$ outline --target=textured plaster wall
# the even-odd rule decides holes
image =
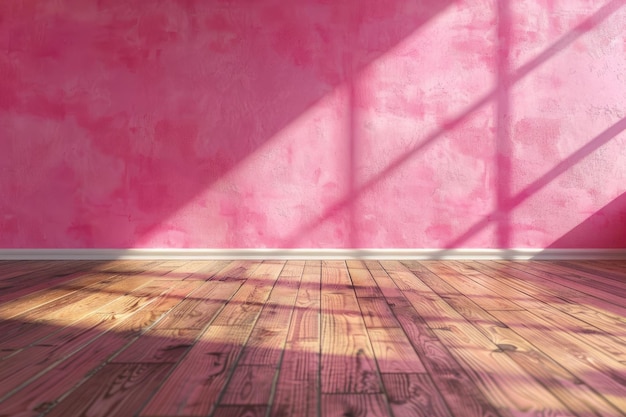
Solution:
[[[256,0],[4,0],[0,2],[0,248],[251,247],[381,248],[626,247],[626,35],[626,0],[341,0]]]

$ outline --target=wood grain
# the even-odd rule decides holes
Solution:
[[[218,400],[234,371],[242,351],[255,324],[257,316],[268,296],[285,262],[249,262],[246,267],[232,271],[236,280],[247,279],[227,303],[183,359],[177,364],[173,372],[146,406],[141,415],[205,415],[215,408]]]
[[[362,314],[366,327],[371,328],[382,328],[399,327],[399,324],[386,300],[383,298],[359,298],[358,300]]]
[[[52,417],[81,416],[105,417],[114,415],[122,417],[127,416],[134,416],[143,404],[165,377],[172,366],[165,364],[109,364],[93,376],[65,399],[46,416]]]
[[[31,346],[0,362],[0,400],[29,381],[47,370],[90,343],[102,333],[115,325],[114,321],[104,317],[94,316],[82,323],[83,328],[68,328],[62,332],[53,332],[53,336],[44,342]],[[71,343],[65,343],[67,339],[71,339]]]
[[[289,261],[282,270],[273,288],[269,297],[265,303],[239,362],[248,365],[268,365],[277,367],[284,349],[292,314],[298,293],[301,278],[304,268],[304,264],[295,264]]]
[[[237,359],[249,335],[250,329],[227,326],[219,326],[215,325],[210,327],[202,337],[176,366],[165,382],[153,396],[141,412],[141,416],[192,416],[207,415],[213,410],[222,391],[235,368]]]
[[[492,313],[510,328],[527,340],[531,340],[534,345],[552,359],[558,360],[566,370],[586,384],[594,388],[598,393],[619,410],[626,410],[626,396],[619,394],[626,391],[626,366],[614,361],[603,352],[579,343],[565,331],[555,329],[529,312],[521,311],[500,311]]]
[[[214,324],[220,326],[247,326],[255,322],[262,308],[264,303],[271,291],[282,267],[282,263],[260,263],[256,264],[252,263],[249,270],[241,271],[241,278],[245,279],[245,283],[239,289],[216,318]]]
[[[377,297],[382,297],[382,293],[380,289],[366,265],[363,261],[355,260],[348,260],[346,263],[356,296],[360,298]]]
[[[467,297],[459,292],[445,297],[446,302],[470,322],[504,353],[508,355],[530,375],[548,389],[556,397],[571,410],[592,415],[610,415],[616,411],[602,398],[594,394],[592,390],[564,368],[560,366],[549,357],[536,349],[506,325],[475,303],[476,297]],[[507,293],[515,298],[523,306],[523,294],[512,293],[510,288]],[[439,274],[432,280],[449,280],[449,275]],[[486,276],[482,275],[479,282],[489,288],[489,282]],[[455,282],[458,290],[465,288],[464,282]],[[517,308],[504,308],[500,310],[517,310],[521,307],[515,304]],[[536,311],[535,303],[533,303],[533,311]],[[475,277],[474,273],[467,276]]]
[[[47,266],[37,270],[24,273],[0,281],[0,302],[8,301],[41,290],[47,290],[50,286],[71,282],[76,279],[80,279],[84,275],[91,273],[92,268],[96,268],[99,263],[88,261],[79,261],[71,263],[56,261]]]
[[[426,371],[420,358],[411,345],[405,333],[400,328],[370,328],[368,332],[380,372],[385,373],[405,372],[408,373],[425,373]]]
[[[288,334],[287,342],[293,342],[310,341],[319,343],[320,335],[321,286],[320,284],[321,268],[321,262],[317,261],[307,261],[304,268],[299,286]]]
[[[219,405],[216,409],[212,416],[213,417],[265,417],[267,410],[267,406],[257,406],[251,405],[243,406],[239,406]]]
[[[561,261],[559,262],[555,262],[555,264],[581,272],[592,273],[594,281],[597,276],[608,278],[618,282],[613,284],[621,285],[626,282],[626,272],[620,262],[612,263],[609,261]]]
[[[280,374],[280,379],[273,402],[270,415],[274,417],[290,417],[294,416],[309,417],[317,417],[319,408],[319,390],[318,385],[315,380],[292,380],[285,377],[283,371]]]
[[[152,328],[143,334],[126,349],[113,359],[112,362],[117,363],[177,363],[180,359],[194,344],[198,331],[194,329],[160,329]]]
[[[484,395],[470,379],[468,374],[451,355],[444,344],[437,337],[424,318],[404,295],[408,293],[413,302],[419,302],[419,297],[413,292],[409,293],[401,291],[385,269],[378,262],[368,261],[368,266],[376,278],[377,282],[384,283],[385,292],[389,295],[387,300],[411,343],[423,362],[433,381],[454,415],[459,416],[491,416],[499,416],[495,407],[489,403]],[[397,276],[398,272],[403,273],[403,269],[393,265],[386,265]],[[406,287],[408,292],[411,287]]]
[[[200,287],[179,303],[155,326],[159,329],[185,329],[189,330],[194,329],[199,331],[205,328],[217,314],[228,302],[241,286],[242,281],[233,280],[225,282],[216,282],[210,281],[205,283]]]
[[[426,321],[434,324],[433,328],[438,337],[448,348],[457,361],[463,364],[473,382],[499,411],[514,415],[526,412],[549,415],[574,415],[564,410],[565,406],[546,389],[534,383],[531,377],[507,355],[499,352],[498,347],[490,341],[458,312],[431,290],[431,296],[425,296],[421,293],[427,292],[429,287],[416,276],[410,281],[407,272],[399,262],[386,261],[382,263],[392,277],[396,276],[401,285],[414,288],[421,295],[419,303],[412,303],[417,311],[423,310]],[[538,398],[542,404],[537,403]]]
[[[404,416],[427,417],[450,417],[451,414],[444,400],[431,379],[427,374],[419,373],[415,374],[407,373],[391,373],[382,375],[384,386],[388,396],[388,400],[393,414],[397,417]]]
[[[92,375],[101,365],[134,340],[140,331],[154,322],[147,319],[145,312],[139,312],[121,319],[111,315],[99,315],[101,321],[109,321],[119,331],[110,331],[99,337],[96,341],[85,346],[70,356],[52,366],[45,372],[25,386],[15,394],[2,402],[2,409],[7,415],[16,416],[36,416],[56,405],[58,401],[72,391],[79,384],[83,382]],[[11,379],[4,382],[16,386],[16,381]]]
[[[380,392],[380,382],[372,348],[354,291],[344,262],[340,261],[324,261],[322,269],[322,304],[322,325],[321,350],[322,354],[321,373],[321,388],[323,393],[373,393]]]
[[[597,303],[610,304],[623,308],[625,303],[623,301],[626,296],[626,290],[616,285],[607,285],[601,282],[597,282],[591,279],[586,279],[573,274],[567,274],[559,273],[552,267],[545,268],[543,263],[529,261],[523,264],[524,272],[535,276],[542,285],[550,285],[546,283],[558,284],[562,288],[569,288],[569,293],[568,297],[587,297],[587,299],[595,298]],[[510,265],[518,270],[522,265],[515,262]]]
[[[559,328],[586,343],[591,345],[608,354],[616,361],[626,360],[626,339],[622,336],[626,335],[626,320],[614,314],[603,311],[587,304],[591,301],[586,297],[577,297],[573,300],[558,296],[554,293],[536,291],[531,298],[514,288],[509,288],[508,292],[520,301],[516,303],[551,323],[548,328]],[[494,279],[483,278],[483,284],[497,288],[502,287],[502,283],[498,281],[501,277]]]
[[[239,365],[234,371],[227,385],[220,401],[220,405],[267,405],[269,402],[274,379],[277,370],[275,366],[259,365]]]
[[[278,417],[298,416],[307,417],[317,417],[319,410],[320,380],[319,376],[320,368],[320,323],[319,319],[321,302],[320,281],[321,261],[307,261],[304,265],[288,332],[273,399],[270,415]]]
[[[147,417],[200,416],[311,416],[441,416],[450,417],[565,416],[626,417],[626,306],[621,302],[626,291],[626,261],[408,261],[342,260],[120,261],[109,262],[0,262],[0,416],[129,415]]]
[[[495,310],[518,310],[523,308],[516,305],[514,301],[490,289],[471,279],[468,280],[466,276],[452,268],[445,262],[437,262],[433,261],[425,262],[414,262],[403,262],[411,271],[419,274],[420,278],[438,294],[443,297],[447,295],[456,295],[461,294],[467,298],[471,298],[472,302],[479,306],[486,311]]]
[[[386,417],[390,416],[384,396],[379,394],[324,394],[322,397],[321,417],[334,417],[338,416],[347,417]]]

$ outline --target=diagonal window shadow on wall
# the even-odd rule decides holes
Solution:
[[[570,168],[611,140],[626,129],[626,118],[620,120],[608,128],[550,170],[532,183],[505,201],[504,205],[508,214],[525,201],[565,172]],[[501,218],[502,213],[496,210],[479,222],[473,225],[463,234],[452,241],[447,247],[452,248],[457,247],[474,235],[486,227],[495,219]]]
[[[339,213],[347,209],[354,213],[352,207],[361,195],[400,170],[404,166],[438,140],[448,131],[461,125],[480,109],[492,102],[496,103],[496,115],[497,123],[495,139],[496,149],[496,171],[499,179],[495,190],[496,198],[496,208],[481,220],[470,227],[463,233],[446,244],[444,248],[456,248],[492,224],[496,223],[500,247],[507,248],[510,241],[509,215],[511,211],[563,173],[626,129],[626,119],[620,120],[602,132],[577,151],[562,161],[541,177],[514,195],[510,195],[511,169],[511,161],[506,159],[511,147],[508,124],[510,101],[510,90],[513,86],[585,34],[593,30],[625,5],[622,0],[614,0],[607,3],[590,16],[585,19],[527,63],[515,70],[510,70],[506,54],[510,45],[508,30],[510,19],[507,1],[498,4],[499,23],[498,70],[496,86],[488,93],[474,102],[458,115],[445,121],[440,128],[429,134],[417,145],[406,151],[389,163],[375,175],[350,188],[350,192],[337,202],[329,206],[317,219],[304,225],[284,240],[283,248],[296,246],[299,239]],[[351,178],[351,184],[356,184],[355,180]]]
[[[586,247],[603,249],[608,248],[623,249],[626,245],[626,193],[624,193],[591,215],[551,244],[548,248],[553,248],[557,249]]]
[[[1,228],[15,236],[2,244],[26,247],[133,247],[142,238],[252,154],[312,105],[354,77],[356,73],[452,4],[454,0],[305,2],[212,2],[196,1],[134,2],[115,0],[103,2],[88,1],[75,8],[63,1],[56,4],[4,2],[8,69],[1,90],[0,108],[5,130],[2,184],[7,198],[0,208],[5,215]],[[237,193],[225,186],[222,193],[239,205]],[[168,242],[171,246],[186,245],[182,242]]]

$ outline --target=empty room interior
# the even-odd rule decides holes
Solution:
[[[0,5],[0,417],[191,417],[626,417],[626,0],[1,0]]]

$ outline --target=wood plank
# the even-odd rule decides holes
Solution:
[[[465,275],[461,275],[453,269],[447,267],[444,263],[440,266],[430,262],[419,262],[402,262],[413,273],[418,272],[420,279],[427,285],[443,300],[468,321],[473,324],[479,323],[485,327],[506,327],[487,312],[489,307],[493,310],[517,310],[523,308],[506,298],[502,297],[496,292],[491,290],[487,287],[474,282]],[[463,289],[470,287],[468,296]],[[485,303],[484,295],[489,298]],[[495,304],[488,300],[496,300]]]
[[[320,332],[320,314],[321,296],[320,292],[321,266],[321,261],[306,261],[302,274],[288,333],[272,404],[270,415],[280,417],[298,416],[307,417],[318,417],[319,409]]]
[[[348,260],[346,263],[356,296],[360,298],[367,297],[382,297],[382,293],[376,282],[372,276],[366,265],[363,261],[355,260]]]
[[[280,367],[279,382],[279,390],[286,387],[294,382],[311,382],[311,386],[314,386],[317,392],[319,386],[320,358],[320,346],[319,341],[315,342],[291,342],[288,347],[284,352]]]
[[[292,380],[284,378],[282,372],[280,378],[271,409],[270,415],[273,417],[290,417],[294,416],[305,417],[317,417],[319,408],[319,386],[314,380]]]
[[[114,321],[97,316],[93,316],[81,322],[81,327],[76,328],[72,327],[62,332],[52,332],[54,336],[44,339],[45,343],[31,346],[2,361],[0,369],[0,399],[4,398],[36,376],[44,372],[49,368],[79,350],[92,341],[105,331],[115,325]],[[72,343],[64,343],[68,336],[72,338]]]
[[[0,380],[10,381],[10,384],[3,384],[0,388],[0,398],[11,392],[6,389],[14,389],[27,382],[32,378],[70,356],[94,341],[105,332],[117,326],[120,322],[120,316],[131,315],[155,299],[161,294],[167,291],[172,282],[165,282],[159,282],[141,289],[143,297],[139,299],[131,294],[123,297],[129,297],[134,300],[131,308],[124,303],[119,311],[109,311],[110,309],[99,309],[95,306],[95,313],[76,321],[73,325],[58,329],[53,326],[48,326],[49,330],[48,334],[32,346],[28,347],[12,356],[3,363],[7,365],[0,367]]]
[[[101,307],[95,310],[95,313],[120,316],[135,312],[158,300],[159,301],[172,294],[172,289],[178,286],[179,281],[167,280],[152,280],[132,290],[126,294],[116,298],[112,302],[106,303]],[[183,285],[181,288],[194,288],[191,286]]]
[[[214,324],[220,326],[248,326],[255,322],[263,306],[264,302],[271,291],[282,267],[282,263],[277,264],[273,263],[251,263],[249,270],[243,271],[241,276],[245,279],[244,285],[237,291],[235,295],[226,305],[216,318]]]
[[[363,319],[367,328],[380,328],[399,327],[399,324],[387,302],[384,298],[359,298],[358,300],[361,310]]]
[[[9,379],[0,384],[10,386],[8,392],[13,392],[13,395],[2,400],[2,409],[10,416],[37,416],[48,410],[76,386],[85,380],[89,374],[117,351],[131,341],[137,334],[136,321],[129,318],[121,322],[113,317],[103,315],[100,320],[104,321],[108,320],[117,323],[118,329],[123,331],[105,333],[96,343],[91,343],[51,367],[43,374],[26,385],[21,387],[18,383],[18,379]],[[33,355],[30,360],[37,360],[37,356]]]
[[[113,277],[120,275],[128,276],[163,267],[164,262],[156,261],[145,262],[133,261],[116,261],[112,262],[90,261],[51,261],[59,264],[58,269],[51,269],[27,274],[27,278],[21,277],[17,277],[15,281],[15,288],[0,290],[0,302],[4,302],[39,291],[47,291],[51,288],[57,286],[71,286],[77,281],[88,275],[97,274]],[[120,264],[125,266],[119,269]]]
[[[292,314],[297,296],[301,278],[305,264],[293,265],[287,262],[280,274],[263,308],[247,343],[239,363],[247,365],[267,365],[277,367],[280,361],[285,346]]]
[[[148,278],[136,276],[131,276],[98,288],[90,287],[63,298],[63,301],[58,303],[55,302],[47,304],[44,308],[32,310],[28,315],[28,319],[32,320],[43,319],[48,323],[59,325],[67,325],[72,323],[88,314],[104,307],[105,305],[150,282]]]
[[[596,260],[592,261],[591,260],[587,261],[580,261],[597,268],[602,268],[613,271],[620,275],[620,277],[624,277],[626,274],[626,260]],[[619,282],[623,283],[624,279],[620,278]]]
[[[381,391],[381,385],[367,331],[344,263],[340,261],[324,261],[322,267],[322,339],[321,388],[323,393],[376,393]]]
[[[418,355],[412,347],[403,330],[398,328],[369,328],[368,332],[373,348],[377,364],[381,373],[397,373],[401,372],[412,373],[425,373],[426,371],[423,364]]]
[[[407,261],[403,263],[425,283],[441,296],[444,297],[450,294],[456,295],[461,294],[469,298],[480,307],[487,311],[493,310],[514,309],[524,309],[518,306],[508,298],[502,296],[498,293],[489,289],[470,279],[468,280],[466,275],[462,274],[450,267],[447,263],[438,261]]]
[[[513,264],[523,261],[516,261],[509,264],[504,264],[494,261],[477,261],[475,262],[450,262],[453,267],[483,286],[491,285],[494,290],[510,299],[514,300],[517,295],[516,291],[522,291],[525,295],[520,299],[527,301],[538,294],[545,294],[551,296],[547,301],[558,303],[564,300],[572,300],[585,295],[584,293],[549,280],[545,280],[534,274],[513,267]],[[496,288],[492,278],[497,278],[502,283]]]
[[[55,264],[49,261],[33,260],[26,260],[24,261],[3,261],[0,265],[0,281],[35,273],[45,270],[49,270],[55,267]],[[63,264],[60,268],[64,268],[66,264]]]
[[[498,352],[498,348],[470,323],[430,289],[431,295],[420,297],[420,303],[412,303],[414,307],[424,317],[434,330],[440,340],[444,342],[450,352],[465,368],[473,382],[477,385],[488,400],[502,413],[515,415],[528,415],[535,413],[550,415],[572,415],[558,399],[545,388],[537,385],[529,375],[504,353]],[[411,287],[423,295],[429,291],[429,287],[399,262],[385,261],[381,263],[393,279],[401,285]]]
[[[166,376],[172,366],[168,364],[109,364],[94,375],[85,383],[63,400],[46,415],[52,417],[61,417],[87,415],[96,417],[101,416],[134,416],[143,404]]]
[[[592,270],[590,271],[583,267],[576,268],[560,262],[531,261],[530,266],[536,269],[546,272],[555,274],[560,277],[564,277],[568,279],[572,279],[578,282],[583,282],[591,284],[591,286],[613,293],[622,295],[626,294],[626,281],[616,280],[612,274],[600,271],[600,272]]]
[[[465,262],[462,266],[458,264],[454,267],[464,272],[473,269],[479,271],[485,282],[481,285],[490,285],[501,294],[506,290],[512,298],[519,295],[518,291],[525,294],[520,299],[527,305],[533,298],[540,301],[539,306],[546,304],[551,305],[558,309],[562,305],[576,305],[597,311],[605,315],[612,316],[619,321],[626,316],[626,307],[604,302],[596,297],[590,296],[577,290],[572,289],[552,280],[542,278],[534,274],[511,266],[514,262],[507,264],[502,264],[498,262],[481,262]],[[466,274],[475,280],[475,275]]]
[[[3,322],[0,326],[2,334],[0,338],[0,349],[6,354],[27,346],[49,336],[52,333],[59,331],[69,325],[73,325],[80,320],[118,298],[123,294],[146,284],[144,278],[139,278],[124,280],[120,277],[105,281],[101,281],[82,290],[73,293],[14,317],[11,321]]]
[[[36,308],[82,289],[98,283],[111,276],[107,274],[97,273],[89,273],[78,276],[73,281],[41,290],[27,293],[19,297],[4,301],[0,307],[0,316],[3,319],[9,319],[14,317],[19,314],[23,314],[32,309]]]
[[[55,285],[71,280],[76,277],[89,273],[92,266],[97,265],[97,262],[91,261],[84,261],[70,262],[58,261],[52,263],[48,266],[38,270],[29,272],[9,278],[0,281],[0,302],[2,302],[16,298],[33,291],[44,289],[48,286]]]
[[[418,314],[411,304],[406,298],[402,297],[403,298],[391,298],[387,300],[388,304],[400,326],[413,344],[421,346],[426,342],[437,340],[436,335],[428,325],[421,315]]]
[[[142,411],[140,415],[161,415],[165,416],[192,415],[206,415],[214,409],[218,399],[234,371],[242,351],[254,326],[258,315],[282,269],[284,262],[249,262],[231,276],[225,276],[224,279],[245,279],[244,283],[221,311],[183,359],[177,365],[169,377]]]
[[[446,404],[434,383],[427,374],[419,373],[415,374],[407,373],[383,373],[382,376],[390,407],[395,417],[405,416],[424,417],[452,417],[452,416]]]
[[[116,275],[120,274],[123,275],[131,275],[148,271],[154,270],[160,266],[165,266],[170,261],[158,260],[143,260],[121,259],[115,259],[117,260],[96,261],[95,265],[91,266],[89,270],[94,273],[99,272],[107,272]],[[72,263],[73,261],[63,261]]]
[[[269,402],[274,380],[277,370],[275,366],[261,365],[238,365],[229,381],[221,398],[219,405],[267,405]]]
[[[500,350],[508,355],[536,380],[542,385],[546,387],[569,409],[580,415],[607,416],[615,416],[617,411],[602,397],[578,378],[533,345],[508,327],[496,327],[486,326],[482,323],[477,323],[481,330],[498,346]]]
[[[178,304],[156,325],[156,329],[185,329],[189,330],[194,329],[199,332],[206,327],[229,301],[242,285],[242,281],[232,280],[231,281],[217,282],[210,281],[205,283]]]
[[[502,417],[540,415],[626,417],[626,306],[604,300],[599,295],[626,288],[621,280],[626,262],[584,261],[531,262],[467,261],[195,261],[180,260],[157,262],[125,261],[82,263],[0,263],[0,276],[7,271],[6,279],[21,296],[0,303],[0,349],[4,339],[6,350],[0,353],[0,414],[24,417],[73,413],[115,414],[113,401],[127,401],[124,389],[141,391],[142,402],[122,407],[132,415],[152,416],[231,415],[296,416],[347,415]],[[132,386],[144,371],[128,376],[141,366],[169,368],[142,388]],[[118,376],[121,389],[104,394],[114,383],[97,380],[114,368],[127,370]],[[38,277],[18,284],[16,278],[31,272]]]
[[[551,358],[558,361],[569,372],[588,385],[592,387],[610,403],[619,410],[626,410],[626,382],[626,367],[619,362],[615,362],[600,351],[590,349],[579,343],[564,331],[552,328],[550,324],[544,322],[536,316],[524,311],[499,311],[491,313],[522,337],[527,340]]]
[[[309,341],[319,343],[320,337],[321,282],[321,261],[306,261],[300,284],[290,325],[287,339],[288,343],[296,341],[298,342]]]
[[[232,262],[233,261],[219,260],[210,261],[202,260],[200,261],[186,261],[181,265],[171,270],[171,271],[164,275],[164,277],[168,278],[172,277],[176,279],[195,280],[208,280],[216,273]]]
[[[167,315],[119,355],[113,362],[155,363],[160,361],[167,362],[175,362],[179,359],[191,348],[202,331],[237,290],[241,286],[241,282],[236,280],[225,282],[215,282],[203,283],[199,281],[178,281],[179,288],[189,288],[185,295],[193,298],[183,300],[171,305]],[[164,304],[158,304],[153,310],[164,307]]]
[[[11,378],[3,381],[9,388],[8,392],[17,392],[2,403],[4,408],[11,411],[11,415],[35,416],[54,405],[59,398],[78,384],[94,369],[113,356],[116,352],[136,339],[139,334],[152,325],[164,313],[169,301],[170,308],[195,287],[197,283],[189,282],[179,282],[175,287],[167,289],[165,293],[161,292],[150,305],[158,308],[122,314],[95,314],[88,317],[89,323],[103,323],[85,329],[85,324],[69,327],[55,334],[51,333],[43,346],[38,347],[36,351],[24,355],[25,366],[34,366],[23,376],[24,370],[19,367],[19,358],[4,363],[13,366]],[[33,371],[43,370],[48,367],[44,373],[20,389],[20,381],[27,381],[29,375],[34,375]],[[157,294],[164,288],[156,286],[153,291]],[[166,286],[172,281],[162,281],[157,284]],[[76,348],[73,354],[65,354],[72,351],[72,347]],[[95,337],[89,342],[90,334]],[[101,336],[99,331],[106,331]],[[61,359],[54,363],[55,358]],[[37,365],[31,365],[34,360]],[[167,296],[174,293],[174,297]]]
[[[167,273],[167,274],[163,276],[167,278],[172,277],[176,279],[206,281],[214,278],[219,279],[219,277],[214,277],[223,270],[230,271],[229,267],[234,261],[220,260],[214,260],[212,261],[189,261]]]
[[[501,413],[515,415],[546,415],[575,416],[552,393],[545,388],[535,383],[531,376],[505,353],[488,342],[486,338],[471,326],[451,323],[448,329],[439,329],[435,330],[451,352],[459,361],[463,363],[470,376],[489,400]]]
[[[533,275],[517,269],[493,263],[475,263],[467,262],[462,265],[458,264],[453,267],[463,272],[480,270],[482,285],[487,286],[499,292],[504,290],[513,298],[519,299],[526,309],[544,308],[548,306],[569,314],[569,309],[574,308],[589,318],[597,316],[599,326],[614,325],[622,327],[621,323],[626,323],[626,309],[610,304],[607,311],[606,304],[599,303],[596,298],[584,295],[577,291],[572,292],[558,284],[546,281],[534,282],[540,278]],[[474,279],[470,272],[466,275]]]
[[[599,334],[604,333],[622,343],[626,340],[626,317],[621,317],[611,314],[610,315],[587,306],[583,304],[576,303],[566,304],[562,303],[557,306],[562,315],[568,315],[577,319],[578,325],[575,325],[581,329],[578,331],[583,334]],[[541,306],[540,309],[553,311],[555,308],[550,304],[548,308]],[[584,323],[596,328],[581,328],[581,324],[584,327]]]
[[[314,381],[316,386],[319,382],[320,360],[320,345],[318,340],[317,342],[305,341],[301,342],[293,342],[288,345],[289,346],[284,352],[280,367],[279,382],[282,377],[291,382],[298,381]]]
[[[51,281],[48,289],[29,293],[22,297],[3,303],[0,307],[0,318],[5,319],[13,318],[19,315],[19,319],[23,321],[35,321],[38,317],[38,312],[45,314],[48,308],[56,311],[61,306],[68,305],[81,299],[91,293],[97,293],[101,291],[112,291],[116,289],[113,284],[124,280],[127,275],[119,274],[104,273],[99,271],[92,273],[78,275],[71,280],[55,286]],[[86,291],[87,293],[76,294],[80,291]],[[157,266],[163,264],[156,262]],[[148,273],[152,269],[147,269]]]
[[[494,406],[489,403],[483,394],[471,380],[465,371],[436,336],[424,319],[404,296],[395,283],[380,264],[371,262],[367,265],[373,270],[377,271],[375,279],[385,283],[385,293],[389,295],[387,300],[395,315],[434,382],[454,415],[480,417],[487,416],[494,417],[499,415]]]
[[[353,417],[391,417],[390,411],[383,395],[379,394],[322,394],[321,417],[334,417],[338,416]]]
[[[613,360],[618,361],[626,359],[626,341],[619,336],[626,334],[626,318],[621,318],[600,313],[593,314],[594,310],[588,308],[575,302],[562,298],[556,304],[551,296],[539,291],[523,298],[525,294],[519,292],[515,295],[517,299],[516,304],[524,307],[536,315],[541,316],[554,327],[570,333],[584,343],[603,351],[611,356]],[[580,314],[581,319],[571,314],[580,311],[587,313]],[[483,284],[488,286],[492,284],[483,277]],[[497,280],[492,279],[491,281],[498,284]],[[514,288],[508,291],[516,291]],[[609,332],[602,329],[609,329]]]
[[[404,298],[402,291],[398,288],[396,284],[389,276],[382,266],[378,261],[373,261],[369,260],[364,262],[365,263],[370,273],[377,284],[384,297],[387,299],[399,299]]]
[[[206,332],[179,363],[140,413],[141,416],[196,416],[207,415],[212,412],[220,395],[235,367],[237,359],[250,333],[250,328],[244,328],[233,326],[225,326],[211,325]]]
[[[444,300],[472,324],[503,352],[507,354],[530,375],[544,386],[570,410],[591,415],[612,415],[616,411],[606,401],[597,395],[587,386],[543,353],[535,349],[532,345],[475,303],[476,297],[469,298],[462,294],[458,293],[449,295]],[[524,305],[523,298],[524,294],[514,294],[518,304],[509,303],[518,308],[509,308],[505,305],[500,310],[514,310],[519,309],[519,305]],[[430,279],[434,281],[450,277],[446,273],[442,278],[438,275]],[[482,275],[481,280],[483,284],[487,283]],[[501,301],[507,303],[503,297]]]
[[[168,291],[161,294],[150,304],[150,311],[158,317],[170,312],[172,308],[180,303],[201,286],[202,282],[186,281],[174,281],[176,283],[171,285]],[[168,283],[173,281],[163,281],[163,282]]]
[[[238,260],[230,262],[224,267],[213,274],[210,279],[213,281],[226,281],[234,279],[247,279],[253,276],[255,269],[263,263],[261,260]]]
[[[115,363],[177,363],[187,352],[193,345],[198,334],[198,330],[180,329],[158,329],[152,328],[142,335],[127,348],[123,351],[110,362]]]
[[[219,405],[211,417],[262,417],[266,416],[267,408],[266,406],[235,406]]]
[[[626,261],[620,261],[609,263],[602,263],[598,261],[561,261],[556,264],[578,271],[582,271],[596,275],[600,275],[605,278],[609,278],[618,282],[614,282],[615,285],[622,285],[626,284]]]
[[[624,289],[609,285],[605,285],[571,274],[555,274],[553,270],[535,262],[527,261],[524,266],[524,271],[535,275],[541,279],[559,284],[566,288],[569,288],[578,291],[583,295],[594,297],[598,300],[598,303],[610,303],[620,307],[624,307],[624,300],[626,297],[626,292]],[[518,263],[511,263],[512,267],[519,268]]]
[[[566,333],[572,337],[581,341],[584,345],[596,350],[601,351],[613,360],[617,362],[626,360],[626,338],[624,338],[626,331],[626,323],[616,332],[602,330],[607,328],[606,326],[592,325],[570,314],[566,314],[547,305],[542,308],[535,308],[531,311],[533,315],[541,318],[543,323],[551,326],[550,329],[560,330]],[[570,312],[576,312],[570,309]]]

